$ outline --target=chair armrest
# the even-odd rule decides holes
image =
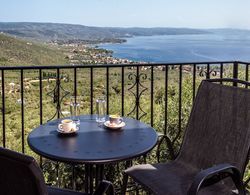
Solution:
[[[95,195],[104,195],[107,191],[107,195],[113,195],[115,194],[113,184],[111,182],[104,180],[98,185],[97,190],[92,194]]]
[[[220,164],[218,165],[201,171],[195,176],[194,181],[188,191],[188,195],[196,195],[201,188],[207,186],[212,185],[223,179],[227,177],[231,177],[235,185],[238,190],[240,195],[245,195],[245,193],[241,176],[240,171],[235,167],[229,164]]]

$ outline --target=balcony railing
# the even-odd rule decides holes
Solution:
[[[158,160],[165,158],[173,158],[177,155],[183,133],[199,84],[202,79],[217,78],[236,78],[249,81],[249,63],[234,61],[224,62],[209,62],[169,64],[165,63],[157,64],[89,65],[45,66],[28,66],[0,67],[1,77],[0,85],[1,101],[1,118],[0,123],[2,131],[0,133],[0,144],[5,147],[24,153],[35,156],[40,162],[45,171],[47,182],[71,188],[81,189],[76,183],[77,177],[83,177],[77,174],[78,166],[71,169],[63,168],[59,163],[51,164],[46,164],[47,160],[36,156],[29,148],[27,144],[27,135],[33,128],[50,120],[66,116],[69,112],[69,99],[71,95],[82,95],[81,114],[95,114],[95,99],[99,96],[104,95],[106,99],[107,114],[116,113],[121,115],[135,118],[149,124],[153,127],[162,135],[168,138],[167,140],[163,138],[160,143],[166,141],[170,147],[169,153],[159,152],[164,150],[164,144],[161,145],[160,150],[156,151],[149,157],[149,161],[157,160],[156,155],[158,155]],[[65,176],[65,170],[69,171],[73,171],[72,175]],[[47,170],[55,170],[54,175],[50,172]],[[66,180],[72,177],[71,181]]]

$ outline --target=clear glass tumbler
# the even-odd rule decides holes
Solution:
[[[81,100],[80,96],[71,96],[70,101],[70,108],[71,118],[78,127],[80,124],[80,117],[79,119],[80,111],[80,100]]]
[[[102,123],[105,122],[106,108],[106,102],[104,97],[101,97],[97,99],[96,102],[96,120],[98,123]]]

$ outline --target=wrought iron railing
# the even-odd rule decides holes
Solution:
[[[190,109],[194,100],[199,83],[202,79],[217,78],[238,78],[247,81],[249,80],[249,63],[234,61],[218,62],[181,63],[173,64],[166,63],[154,64],[149,64],[89,65],[47,66],[22,66],[0,67],[1,77],[1,121],[0,142],[2,146],[35,156],[29,149],[26,141],[27,135],[34,127],[44,123],[47,121],[67,115],[68,99],[70,95],[79,95],[83,96],[81,114],[95,114],[95,98],[101,95],[105,95],[107,107],[107,114],[114,113],[118,113],[123,116],[128,116],[146,122],[155,128],[160,134],[164,135],[160,143],[166,142],[171,149],[169,154],[165,154],[169,158],[174,158],[178,152],[178,148]],[[56,172],[56,184],[60,184],[59,164],[54,165]],[[158,151],[156,153],[159,161],[164,156]],[[76,182],[72,181],[68,186],[74,187]],[[40,157],[40,165],[44,167],[43,161]],[[75,168],[73,168],[73,180],[76,173]],[[53,179],[48,179],[50,183]],[[150,159],[154,159],[154,155]]]

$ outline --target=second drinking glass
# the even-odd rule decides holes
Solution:
[[[70,108],[71,118],[76,125],[79,126],[80,124],[80,117],[79,119],[80,111],[80,103],[81,99],[80,96],[71,96],[70,101]]]
[[[106,110],[106,102],[104,97],[101,97],[97,99],[96,102],[96,120],[98,123],[102,123],[105,122]]]

